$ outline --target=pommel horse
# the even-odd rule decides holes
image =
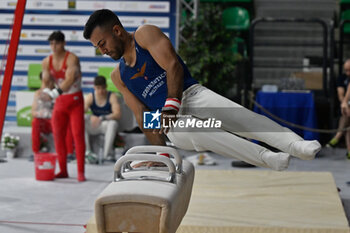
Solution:
[[[194,177],[194,168],[192,164],[182,158],[174,148],[163,146],[137,146],[128,150],[126,154],[117,161],[114,167],[114,181],[106,187],[98,197],[95,202],[95,220],[98,233],[116,232],[161,233],[175,233],[181,222],[188,208],[191,195]],[[166,167],[153,167],[149,169],[141,168],[133,169],[130,165],[131,162],[138,160],[160,162],[166,165]],[[171,159],[165,156],[156,155],[157,152],[168,153],[171,157]]]

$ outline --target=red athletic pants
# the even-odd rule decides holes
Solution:
[[[34,153],[38,153],[40,151],[40,147],[42,138],[41,134],[47,134],[52,133],[51,119],[44,118],[33,118],[32,123],[32,149]],[[73,154],[74,150],[73,145],[73,138],[72,133],[70,127],[68,127],[67,133],[65,139],[66,140],[67,152],[69,154]]]
[[[75,147],[77,163],[78,174],[84,174],[85,159],[85,155],[84,124],[84,102],[82,93],[81,91],[76,93],[62,95],[57,98],[55,102],[52,117],[52,125],[55,145],[56,151],[58,155],[58,160],[61,174],[67,174],[67,150],[65,138],[68,126],[70,126],[72,133]]]

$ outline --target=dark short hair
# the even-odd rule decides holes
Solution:
[[[48,38],[48,41],[52,41],[54,40],[60,42],[64,42],[65,40],[65,35],[60,31],[55,31],[53,32],[52,32]]]
[[[88,20],[85,25],[84,32],[83,34],[85,39],[90,39],[92,32],[97,26],[100,27],[105,28],[109,27],[111,28],[115,25],[117,25],[122,26],[122,25],[117,15],[112,11],[108,9],[102,9],[96,11],[91,14]]]
[[[106,78],[104,76],[100,75],[99,75],[95,77],[94,81],[94,85],[97,86],[106,86]]]

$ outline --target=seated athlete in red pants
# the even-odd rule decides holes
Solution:
[[[49,37],[50,46],[53,53],[44,59],[42,63],[43,73],[43,80],[42,85],[45,89],[42,91],[47,94],[42,98],[47,99],[55,99],[55,103],[52,116],[52,125],[54,136],[55,146],[58,157],[60,171],[56,176],[56,178],[68,178],[67,165],[67,155],[66,144],[64,139],[68,128],[70,125],[72,131],[76,153],[78,171],[77,176],[78,181],[85,181],[84,168],[85,164],[84,157],[85,151],[84,128],[84,106],[83,97],[81,89],[81,74],[79,58],[74,54],[65,50],[65,38],[63,33],[59,31],[54,31]],[[51,90],[47,88],[51,79],[54,80],[56,88]]]
[[[47,134],[52,133],[51,120],[53,106],[53,102],[51,100],[47,101],[43,101],[40,97],[42,93],[42,87],[34,93],[34,100],[32,106],[32,149],[34,153],[39,153],[41,147],[42,141],[42,134]],[[65,139],[66,141],[67,150],[68,154],[73,154],[73,140],[71,131],[69,126],[67,132]],[[52,89],[54,88],[54,84],[52,81],[49,88]],[[42,81],[42,73],[40,73],[39,77]]]

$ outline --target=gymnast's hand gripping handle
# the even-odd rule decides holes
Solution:
[[[142,153],[151,152],[155,153],[159,152],[163,153],[167,153],[171,155],[175,158],[176,168],[176,172],[180,174],[182,173],[182,158],[179,154],[176,149],[171,147],[165,146],[159,146],[147,145],[143,145],[141,146],[135,146],[131,148],[127,151],[125,155],[131,154],[135,154],[140,152]]]
[[[149,154],[129,154],[127,155],[122,157],[115,163],[114,168],[114,181],[129,180],[159,180],[174,183],[176,182],[176,171],[175,166],[172,161],[168,158],[164,156],[160,156]],[[141,176],[137,178],[125,178],[122,174],[123,166],[125,163],[134,161],[137,160],[145,160],[155,162],[160,162],[165,164],[169,169],[169,175],[166,179],[162,179],[158,177]]]

